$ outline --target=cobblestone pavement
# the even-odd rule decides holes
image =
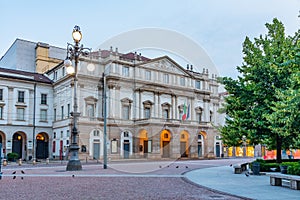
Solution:
[[[109,164],[109,168],[104,170],[101,164],[94,163],[92,164],[83,164],[83,170],[74,172],[66,171],[66,167],[65,163],[61,164],[56,163],[47,165],[41,164],[34,166],[25,164],[21,166],[9,166],[3,167],[3,173],[0,190],[0,199],[53,199],[57,200],[62,199],[159,199],[221,199],[228,199],[233,200],[242,198],[228,194],[223,193],[199,186],[189,182],[185,179],[183,174],[190,170],[227,164],[226,161],[179,161],[172,163],[157,161],[159,162],[119,162]],[[152,170],[144,173],[129,173],[128,170],[148,169],[150,165]],[[152,166],[156,165],[158,170],[153,170]]]

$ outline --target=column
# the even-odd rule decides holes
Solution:
[[[139,95],[138,99],[138,103],[139,102],[137,106],[138,114],[138,118],[141,119],[142,117],[141,110],[143,109],[142,102],[142,93],[141,95],[142,91],[141,93],[140,89],[138,95],[139,93],[138,97]]]
[[[208,122],[209,122],[209,117],[210,113],[209,106],[209,100],[203,99],[204,103],[204,106],[203,111],[204,109],[203,118],[204,118],[203,121]]]
[[[177,119],[176,116],[177,115],[176,110],[175,99],[175,95],[171,95],[172,110],[172,119]]]
[[[191,101],[190,108],[190,120],[195,120],[195,115],[194,102],[194,98],[190,98],[192,99],[189,101]]]
[[[13,93],[13,87],[8,87],[8,98],[9,96],[8,100],[7,119],[8,119],[7,122],[8,124],[12,124],[12,119],[15,117],[11,114],[15,112],[15,110],[13,106],[13,103],[15,99],[15,97]]]

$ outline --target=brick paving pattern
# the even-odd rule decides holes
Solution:
[[[7,166],[3,172],[2,180],[0,180],[0,199],[8,200],[37,199],[41,200],[46,199],[53,199],[57,200],[64,199],[116,199],[120,200],[125,199],[179,199],[177,200],[186,199],[230,200],[243,199],[242,198],[211,190],[207,188],[196,185],[185,180],[182,174],[190,170],[203,167],[199,165],[189,165],[188,168],[184,162],[157,167],[156,171],[145,173],[128,173],[111,168],[104,170],[100,164],[83,165],[83,171],[73,172],[65,171],[65,165],[54,164],[46,165],[41,164],[37,166],[27,165],[29,166]],[[128,164],[128,168],[132,169],[135,164]],[[21,174],[22,170],[26,174]],[[209,167],[209,164],[204,167]]]

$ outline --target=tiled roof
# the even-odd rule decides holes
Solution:
[[[132,52],[126,54],[122,54],[120,57],[125,59],[134,60],[136,56],[137,61],[138,60],[144,61],[148,61],[152,60],[148,58],[140,55],[138,54],[136,54]]]
[[[38,82],[47,83],[51,84],[52,82],[49,78],[42,74],[36,73],[28,72],[17,70],[9,69],[0,67],[0,77],[5,77],[19,79],[33,81]]]

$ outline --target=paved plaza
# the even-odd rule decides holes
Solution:
[[[108,169],[104,169],[101,163],[93,162],[83,163],[83,170],[74,172],[66,171],[66,162],[50,162],[50,164],[40,163],[34,166],[31,164],[24,164],[20,166],[12,164],[2,168],[3,175],[0,181],[0,199],[110,199],[220,199],[296,199],[300,196],[300,192],[281,187],[270,186],[268,176],[253,176],[247,177],[243,174],[233,174],[230,164],[239,163],[245,161],[240,159],[220,159],[218,160],[198,160],[172,161],[121,161],[108,163]]]

